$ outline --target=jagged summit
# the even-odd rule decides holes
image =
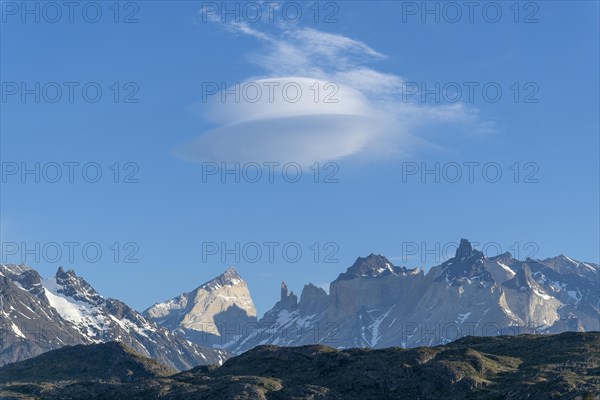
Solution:
[[[231,278],[236,278],[241,279],[241,277],[235,268],[231,267],[230,267],[221,275]]]
[[[244,281],[235,268],[229,267],[225,272],[218,276],[202,284],[200,288],[210,291],[218,289],[224,286],[234,286],[244,282]]]
[[[99,304],[103,301],[103,297],[95,291],[91,285],[81,277],[78,276],[73,269],[65,271],[63,267],[59,267],[54,277],[43,281],[50,291],[58,295],[70,297],[77,301],[83,302],[95,305]]]
[[[486,256],[480,251],[474,249],[471,243],[466,239],[461,239],[460,243],[457,249],[454,257],[446,261],[440,265],[432,268],[432,271],[440,271],[435,281],[444,281],[457,286],[463,279],[483,281],[493,281],[492,277],[490,273],[485,267]]]
[[[57,281],[72,282],[79,281],[84,282],[87,284],[84,279],[78,276],[74,269],[71,269],[65,270],[62,266],[58,268],[56,274],[55,272],[55,277]]]
[[[256,310],[246,283],[234,268],[229,268],[222,274],[212,279],[193,290],[166,301],[155,304],[144,311],[144,315],[173,330],[177,330],[192,339],[199,339],[195,336],[200,336],[200,341],[204,344],[212,344],[221,345],[227,340],[227,336],[237,328],[247,323],[256,322]]]
[[[280,301],[278,304],[280,308],[285,309],[291,311],[295,310],[298,304],[298,299],[292,290],[288,295],[288,288],[285,282],[282,282],[281,287],[281,292]]]
[[[346,280],[361,277],[369,277],[367,278],[395,275],[401,275],[405,273],[404,269],[394,266],[387,258],[380,254],[373,254],[373,253],[365,257],[358,257],[354,264],[348,268],[346,272],[339,275],[337,280]]]
[[[480,251],[475,249],[469,240],[465,238],[461,239],[454,256],[452,260],[455,261],[459,261],[464,259],[477,258],[481,258],[485,255]]]
[[[31,269],[31,268],[24,264],[12,264],[8,263],[10,264],[0,264],[0,276],[4,276],[5,275],[2,271],[4,270],[9,275],[13,275],[13,274],[17,275]]]
[[[72,276],[76,276],[76,274],[74,270],[72,269],[70,269],[66,271],[65,270],[62,266],[60,266],[55,274],[56,276],[66,274]]]
[[[285,282],[286,281],[282,281],[281,286],[281,294],[280,299],[281,301],[288,296],[288,288]]]
[[[463,238],[460,242],[455,254],[455,258],[459,259],[466,258],[470,257],[471,256],[473,252],[473,248],[471,244],[468,240]]]

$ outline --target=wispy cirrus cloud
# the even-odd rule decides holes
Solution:
[[[179,153],[190,161],[255,162],[265,161],[296,162],[304,165],[353,157],[370,159],[391,156],[405,156],[427,140],[421,135],[423,127],[438,124],[450,124],[477,129],[481,124],[476,111],[463,104],[434,105],[403,101],[402,96],[404,78],[398,75],[379,71],[368,65],[387,57],[362,42],[344,36],[291,25],[280,25],[277,36],[240,22],[225,23],[217,22],[231,33],[253,37],[261,44],[260,50],[252,52],[248,60],[264,69],[264,76],[250,77],[239,86],[246,87],[248,96],[243,96],[239,102],[231,95],[213,95],[206,104],[196,104],[207,120],[219,126],[182,145]],[[262,96],[255,96],[260,89]]]

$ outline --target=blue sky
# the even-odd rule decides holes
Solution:
[[[455,23],[453,10],[440,7],[439,21],[419,8],[421,2],[363,1],[304,3],[302,17],[293,23],[295,5],[275,9],[272,22],[263,3],[261,22],[220,14],[224,3],[202,2],[120,2],[118,17],[110,3],[95,3],[103,13],[95,24],[93,6],[85,18],[78,9],[69,23],[67,9],[55,24],[53,10],[40,8],[40,21],[22,12],[20,3],[4,2],[1,29],[1,155],[2,159],[1,224],[3,262],[18,262],[22,258],[48,276],[60,265],[75,269],[105,296],[117,297],[140,310],[195,287],[234,265],[247,281],[260,314],[277,300],[282,279],[296,292],[308,281],[324,286],[357,259],[372,252],[384,254],[398,265],[430,267],[442,261],[465,236],[493,255],[499,250],[540,258],[562,254],[594,263],[599,261],[599,35],[597,2],[519,2],[517,15],[512,2],[485,3],[488,15],[475,8],[471,23],[466,8]],[[236,83],[249,90],[240,102],[207,91],[215,84],[234,88]],[[231,174],[221,178],[222,166],[234,167],[237,161],[246,174],[237,183]],[[268,180],[269,162],[292,163],[287,176],[275,165],[273,183]],[[32,174],[21,176],[22,168],[34,168],[39,162],[40,182]],[[222,249],[239,245],[239,263]],[[100,259],[82,253],[82,247],[103,250]],[[257,102],[248,101],[257,85],[264,91]],[[274,86],[274,101],[268,101],[265,81]],[[263,174],[256,184],[250,181],[258,164]],[[298,182],[290,182],[297,167],[304,173]],[[35,83],[40,82],[40,102],[35,101]],[[299,86],[303,92],[297,102],[290,101]],[[68,242],[76,242],[72,259],[68,255]],[[58,163],[63,176],[52,183]],[[34,92],[22,97],[22,84]],[[438,168],[440,176],[420,172]],[[54,258],[57,242],[63,255]],[[103,94],[92,103],[98,86]],[[503,15],[492,23],[497,8]],[[292,88],[284,98],[281,88]],[[458,165],[463,176],[455,180]],[[94,184],[96,170],[103,174]],[[297,248],[303,255],[295,262]]]

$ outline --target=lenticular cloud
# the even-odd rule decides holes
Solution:
[[[434,106],[401,101],[403,80],[400,76],[374,70],[364,66],[368,62],[384,59],[385,56],[373,50],[363,43],[343,36],[310,29],[282,28],[281,35],[273,36],[243,24],[225,24],[229,31],[254,37],[263,44],[263,52],[256,52],[251,58],[267,71],[267,76],[237,84],[206,84],[203,88],[203,101],[194,105],[206,121],[215,125],[213,129],[203,133],[181,146],[177,154],[188,160],[198,162],[295,162],[305,166],[317,162],[334,161],[353,156],[375,159],[381,156],[404,154],[416,143],[428,142],[418,134],[421,126],[433,123],[465,124],[474,126],[478,123],[473,113],[461,104]]]
[[[272,78],[244,83],[212,96],[206,104],[206,119],[221,126],[201,135],[188,143],[181,149],[180,154],[190,161],[255,162],[273,161],[284,162],[296,162],[303,165],[329,160],[336,160],[357,153],[366,147],[390,123],[384,114],[379,113],[360,92],[344,85],[311,78]]]

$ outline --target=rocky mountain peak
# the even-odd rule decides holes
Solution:
[[[57,282],[64,282],[64,283],[76,281],[80,279],[72,268],[66,271],[65,271],[63,267],[59,267],[55,275]]]
[[[0,276],[5,276],[3,275],[8,274],[10,276],[15,275],[19,275],[24,272],[28,270],[32,270],[29,267],[24,264],[16,265],[18,264],[0,264]]]
[[[63,267],[59,267],[54,277],[55,285],[54,285],[49,281],[46,283],[51,285],[53,290],[58,294],[70,297],[76,300],[87,302],[93,304],[97,304],[103,299],[101,295],[97,293],[89,283],[82,278],[77,276],[77,275],[73,269],[65,271]]]
[[[403,269],[394,266],[387,258],[382,255],[378,254],[377,255],[372,253],[366,257],[358,257],[354,264],[348,268],[346,272],[339,275],[337,280],[345,280],[357,278],[372,278],[377,277],[403,274]]]
[[[246,283],[234,268],[229,268],[222,274],[191,291],[152,306],[144,311],[144,315],[162,325],[185,335],[189,338],[205,345],[215,344],[220,346],[230,339],[231,334],[247,324],[256,321],[256,310]]]
[[[292,290],[288,295],[288,289],[286,283],[282,281],[281,288],[281,295],[279,304],[280,308],[285,309],[291,311],[297,308],[298,301],[297,297]]]
[[[209,291],[213,291],[222,287],[229,286],[235,286],[241,283],[246,283],[239,274],[235,268],[229,267],[224,273],[201,285],[200,288]]]
[[[299,303],[298,304],[298,308],[302,314],[307,315],[313,315],[327,308],[328,304],[328,295],[325,290],[310,283],[305,285],[302,291]]]
[[[561,274],[574,274],[583,275],[593,279],[600,271],[597,264],[578,261],[562,254],[556,257],[546,259],[541,262],[547,265],[555,271]]]
[[[473,248],[470,242],[466,239],[461,239],[460,243],[456,251],[455,256],[458,259],[467,258],[471,256],[473,252]]]
[[[223,276],[230,279],[241,279],[241,277],[235,268],[231,267],[227,269],[222,275]]]
[[[441,264],[439,267],[434,267],[441,271],[436,281],[444,280],[453,285],[458,285],[465,279],[471,280],[488,281],[493,281],[492,277],[490,273],[485,267],[486,256],[481,252],[473,248],[470,242],[466,239],[461,239],[460,243],[457,249],[454,257]]]

